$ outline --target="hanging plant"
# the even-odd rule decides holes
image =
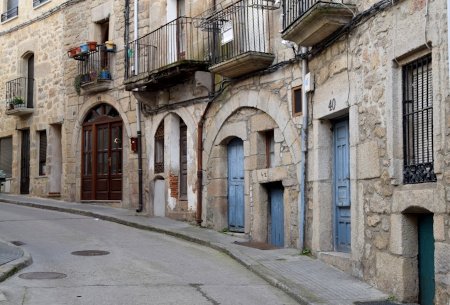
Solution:
[[[78,95],[80,95],[81,91],[81,75],[77,75],[74,80],[74,87]]]

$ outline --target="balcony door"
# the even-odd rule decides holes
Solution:
[[[112,106],[106,104],[102,104],[91,110],[83,125],[82,152],[82,200],[122,200],[122,142],[123,138],[122,129],[122,121],[118,113]]]
[[[34,54],[32,54],[28,57],[27,62],[27,80],[26,84],[27,88],[27,94],[26,98],[27,104],[27,108],[33,108],[34,90]]]

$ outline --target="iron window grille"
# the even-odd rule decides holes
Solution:
[[[433,147],[433,107],[432,84],[432,59],[431,55],[427,55],[403,67],[403,137],[404,161],[403,180],[405,184],[412,184],[430,182],[436,182],[436,177],[434,170]]]
[[[50,0],[33,0],[33,7],[36,7],[40,5],[49,1]]]
[[[7,10],[5,13],[1,14],[1,22],[4,22],[14,17],[18,16],[18,6],[16,6],[12,8]]]
[[[155,159],[154,161],[155,173],[160,173],[164,172],[164,123],[162,122],[159,126],[155,134]]]

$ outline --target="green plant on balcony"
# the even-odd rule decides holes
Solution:
[[[80,95],[81,91],[81,75],[77,75],[74,80],[74,87],[78,95]]]

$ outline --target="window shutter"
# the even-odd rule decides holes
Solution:
[[[0,139],[0,170],[3,170],[7,177],[11,177],[12,175],[12,137],[6,137],[8,138],[4,138]]]

